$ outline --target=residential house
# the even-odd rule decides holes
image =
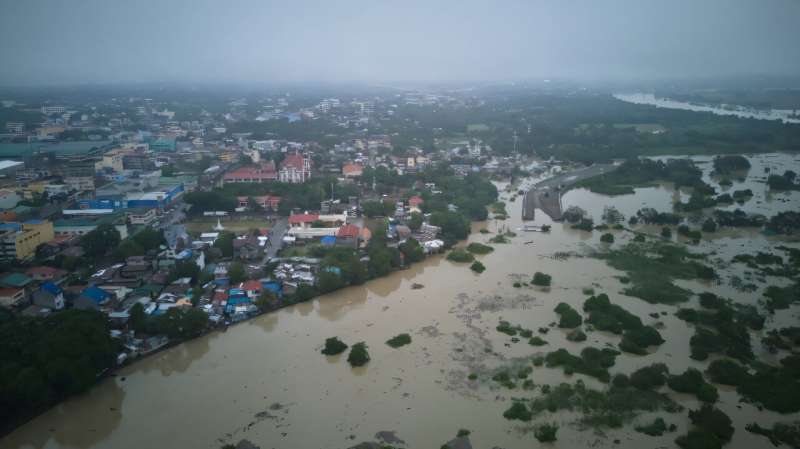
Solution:
[[[35,281],[44,282],[56,282],[63,278],[68,272],[65,270],[47,266],[38,266],[30,268],[26,271],[26,275]]]
[[[248,237],[246,238],[242,238],[234,239],[233,242],[234,258],[241,260],[252,260],[264,256],[263,248],[259,245],[259,239],[255,237]]]
[[[64,297],[63,290],[58,286],[51,282],[45,282],[38,290],[33,293],[33,303],[38,306],[55,310],[60,310],[64,308]]]
[[[305,213],[303,214],[294,214],[290,215],[288,221],[291,228],[300,228],[305,229],[310,228],[313,222],[319,220],[319,214],[314,214]]]
[[[359,246],[361,235],[361,229],[359,226],[352,224],[345,224],[338,229],[336,236],[337,244],[342,245],[355,247]]]
[[[263,287],[260,281],[254,280],[250,280],[243,283],[240,288],[244,291],[248,298],[254,300],[258,298],[262,291]]]
[[[33,280],[29,277],[21,273],[11,273],[0,279],[0,284],[1,284],[7,287],[18,288],[26,288]]]
[[[363,172],[363,166],[356,164],[344,164],[342,168],[342,173],[345,178],[356,178],[362,176]]]
[[[8,288],[0,288],[0,306],[9,307],[13,307],[20,306],[25,300],[25,288],[18,288],[10,287]]]
[[[227,282],[228,278],[228,269],[226,265],[220,263],[215,267],[213,272],[215,281]]]
[[[98,310],[112,299],[112,294],[94,285],[92,285],[82,291],[80,295],[73,301],[73,308],[87,310],[89,309],[94,310]]]

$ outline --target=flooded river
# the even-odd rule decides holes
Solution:
[[[615,94],[614,97],[620,100],[636,104],[646,104],[664,108],[685,110],[699,112],[711,112],[718,115],[731,115],[744,118],[752,118],[766,120],[780,120],[786,123],[800,123],[800,118],[791,116],[795,111],[774,109],[766,110],[760,110],[734,105],[722,105],[718,106],[714,105],[692,103],[657,97],[653,94],[645,93],[626,93],[624,94]]]
[[[507,244],[497,244],[493,253],[478,257],[488,268],[482,275],[473,274],[466,264],[455,264],[438,255],[405,270],[362,286],[349,288],[233,326],[226,333],[213,333],[136,362],[83,395],[64,402],[0,440],[1,448],[213,448],[245,438],[265,448],[344,448],[373,439],[378,431],[392,431],[411,448],[439,447],[462,429],[470,429],[474,448],[526,448],[538,446],[530,430],[536,421],[559,422],[558,441],[548,447],[674,447],[674,438],[687,430],[687,413],[658,413],[679,430],[654,438],[633,431],[631,425],[598,433],[572,424],[577,416],[570,413],[544,414],[530,425],[504,419],[502,415],[513,396],[526,397],[540,393],[503,389],[490,380],[491,370],[523,357],[564,347],[577,354],[585,346],[617,345],[620,337],[603,332],[590,332],[586,343],[567,342],[566,331],[554,327],[544,338],[549,344],[537,349],[494,330],[500,318],[533,330],[558,320],[552,308],[561,300],[581,311],[585,287],[605,292],[648,324],[662,320],[665,343],[646,356],[621,355],[610,372],[628,372],[661,360],[676,374],[691,366],[703,369],[708,365],[688,358],[691,327],[672,315],[676,307],[650,304],[622,295],[621,273],[590,257],[552,257],[556,252],[581,254],[600,245],[600,232],[588,233],[570,229],[568,225],[554,222],[550,234],[520,232]],[[604,205],[615,205],[627,216],[646,205],[668,211],[676,194],[667,185],[637,190],[637,194],[611,198],[580,190],[567,193],[564,206],[575,204],[588,209],[598,222]],[[743,427],[757,418],[762,425],[798,417],[762,411],[741,402],[735,391],[722,387],[718,406],[731,416],[737,429],[729,448],[768,447],[767,439],[746,432]],[[741,251],[752,253],[784,242],[753,231],[739,230],[718,233],[694,250],[714,251],[723,259]],[[319,353],[325,339],[336,335],[349,344],[366,341],[372,360],[364,368],[351,368],[343,355],[329,358]],[[719,283],[678,282],[696,291],[715,290],[742,303],[754,303],[761,294],[739,292],[725,282],[736,267],[723,268]],[[509,220],[476,223],[470,241],[486,242],[492,235],[476,232],[483,226],[494,232],[520,226],[522,197],[508,204]],[[584,379],[589,386],[601,387],[595,379],[542,367],[533,369],[532,380],[539,385]],[[800,203],[795,194],[751,199],[756,210],[784,208],[786,198],[795,209]],[[552,288],[512,287],[515,280],[528,281],[536,270],[553,275]],[[797,307],[767,321],[767,330],[777,325],[797,324]],[[412,344],[393,350],[384,341],[404,331],[412,335]],[[781,166],[796,162],[791,155],[766,155],[755,158]],[[671,393],[686,408],[698,408],[699,402],[692,396]],[[753,333],[753,347],[758,356],[765,356],[758,333]],[[632,238],[629,232],[617,231],[617,246]],[[535,224],[551,224],[548,218],[537,211]],[[664,311],[670,313],[655,320],[647,314]],[[763,176],[755,161],[750,175]],[[656,415],[641,415],[638,422],[650,420]],[[422,284],[424,288],[412,290],[412,283]],[[760,193],[766,188],[753,180]],[[474,372],[479,380],[467,379]]]

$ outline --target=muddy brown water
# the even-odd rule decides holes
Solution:
[[[554,448],[595,447],[674,447],[674,438],[687,430],[687,413],[642,415],[634,422],[644,422],[661,415],[679,431],[652,438],[635,432],[630,425],[614,430],[579,429],[572,413],[542,414],[530,426],[501,417],[513,397],[529,397],[540,393],[498,388],[489,378],[493,370],[525,357],[563,347],[575,353],[585,346],[617,345],[619,336],[593,331],[585,343],[567,342],[565,331],[555,328],[542,337],[550,344],[537,349],[494,330],[500,318],[533,330],[558,320],[552,308],[561,300],[580,310],[585,296],[581,289],[592,287],[640,316],[646,324],[661,320],[666,343],[646,356],[621,355],[610,372],[627,372],[655,362],[666,362],[674,374],[692,366],[703,370],[708,364],[688,359],[692,328],[672,315],[677,307],[651,304],[621,294],[620,273],[596,259],[584,257],[553,258],[554,252],[581,254],[600,246],[600,232],[588,233],[569,229],[568,225],[554,223],[550,234],[518,232],[510,244],[494,244],[495,252],[478,257],[488,268],[482,275],[473,274],[466,264],[456,264],[438,256],[363,286],[352,287],[233,326],[226,332],[204,336],[134,363],[81,396],[65,401],[0,440],[1,448],[213,448],[245,438],[264,448],[346,448],[362,441],[373,441],[379,431],[392,431],[411,448],[437,447],[454,437],[460,428],[470,429],[474,448],[525,448],[541,446],[529,431],[536,422],[557,422],[561,427]],[[744,425],[757,420],[761,425],[799,418],[795,415],[779,415],[742,403],[734,390],[722,387],[718,406],[731,416],[737,429],[730,448],[769,447],[767,439],[745,432]],[[568,192],[564,205],[577,204],[588,209],[598,221],[604,204],[614,204],[627,216],[646,203],[661,208],[676,194],[666,186],[638,189],[636,195],[610,198],[583,191]],[[745,230],[719,232],[693,250],[712,252],[726,261],[736,253],[761,251],[786,241]],[[786,283],[782,279],[765,278],[755,293],[741,293],[729,285],[730,276],[749,276],[739,265],[722,268],[719,282],[678,282],[696,291],[713,290],[742,303],[755,303],[765,285]],[[367,342],[372,360],[365,367],[353,369],[346,363],[346,354],[328,358],[319,353],[325,338],[338,335],[345,343]],[[519,227],[522,198],[507,204],[511,219],[476,223],[470,241],[486,242],[492,235],[476,232],[484,226],[493,232]],[[565,376],[560,369],[534,368],[531,378],[538,384],[583,381],[600,388],[598,381],[581,375]],[[512,287],[514,280],[529,281],[536,270],[553,275],[552,288]],[[796,307],[768,319],[767,328],[798,324]],[[404,331],[412,335],[412,344],[393,350],[384,341]],[[759,344],[760,333],[753,333],[754,350],[767,361],[774,360]],[[691,396],[674,394],[685,408],[696,408],[700,404]],[[632,237],[629,232],[615,231],[618,246]],[[536,224],[551,223],[543,214],[537,213]],[[647,314],[664,311],[670,314],[654,319]],[[476,382],[466,378],[471,372],[480,375]],[[798,196],[786,195],[796,208]],[[778,155],[794,163],[791,155]],[[411,289],[416,282],[425,288]]]

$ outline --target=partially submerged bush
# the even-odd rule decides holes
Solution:
[[[737,392],[748,400],[760,404],[766,409],[782,413],[794,413],[800,411],[800,383],[796,375],[785,369],[770,367],[763,367],[753,375],[746,378],[737,388]]]
[[[474,261],[470,267],[471,270],[476,273],[480,273],[484,272],[486,268],[485,265],[478,261]]]
[[[402,346],[407,345],[411,343],[411,339],[410,335],[406,333],[402,333],[388,340],[386,344],[394,348],[398,348]]]
[[[606,233],[602,235],[601,234],[600,240],[601,242],[608,243],[614,243],[614,235],[610,233]]]
[[[344,343],[337,337],[331,337],[326,339],[325,346],[322,350],[322,354],[330,356],[337,355],[345,351],[348,347],[348,345]]]
[[[597,330],[609,331],[619,335],[624,330],[632,330],[641,328],[643,325],[640,318],[623,309],[621,306],[611,303],[609,297],[605,294],[600,294],[586,299],[583,307],[584,311],[590,313],[585,322],[592,324]]]
[[[587,335],[580,329],[575,329],[568,333],[566,337],[567,341],[578,342],[582,342],[586,340],[587,339]]]
[[[699,410],[690,410],[689,416],[692,423],[696,428],[689,431],[687,435],[682,436],[676,439],[676,443],[683,449],[711,449],[720,448],[731,439],[734,432],[731,419],[725,413],[714,407],[707,404],[702,406]]]
[[[554,309],[556,313],[560,315],[559,328],[576,328],[582,324],[582,318],[580,314],[568,304],[561,302]]]
[[[654,327],[650,326],[643,326],[637,329],[628,330],[624,331],[622,340],[619,345],[620,349],[626,352],[642,355],[648,354],[645,348],[649,346],[655,346],[660,345],[665,341]]]
[[[553,278],[549,275],[541,272],[536,272],[532,279],[532,284],[539,286],[550,286]]]
[[[472,242],[467,247],[467,251],[474,254],[487,254],[493,251],[495,249],[490,246],[475,242]]]
[[[447,259],[454,262],[462,263],[466,263],[474,261],[474,256],[470,253],[462,249],[457,248],[452,250],[447,256]]]
[[[539,442],[551,442],[556,441],[557,437],[556,436],[558,429],[558,425],[545,423],[540,425],[536,427],[534,431],[534,435]]]
[[[367,350],[367,346],[364,342],[360,342],[353,345],[348,356],[348,362],[354,367],[359,367],[364,365],[370,361],[370,357]]]
[[[744,382],[748,377],[748,373],[746,368],[733,360],[729,359],[718,359],[713,361],[712,361],[707,370],[707,374],[712,381],[720,384],[737,386]]]
[[[595,390],[587,387],[580,379],[573,385],[564,382],[556,386],[542,385],[542,394],[534,399],[530,404],[530,409],[534,416],[545,411],[554,413],[560,410],[577,410],[582,411],[584,415],[581,421],[584,425],[600,427],[620,427],[624,421],[633,418],[640,411],[652,411],[663,410],[674,413],[682,408],[666,394],[650,391],[643,391],[627,386],[617,386],[616,382],[604,390]]]
[[[510,408],[503,413],[503,416],[507,419],[511,420],[530,421],[532,418],[532,413],[528,408],[523,402],[515,401]]]
[[[774,446],[779,446],[784,443],[789,446],[795,448],[800,447],[800,422],[788,423],[779,423],[774,424],[772,428],[765,428],[760,426],[756,423],[751,423],[746,426],[746,431],[756,434],[766,436]]]
[[[694,394],[700,401],[712,403],[718,399],[718,393],[715,387],[709,384],[704,380],[701,372],[693,368],[688,368],[685,372],[679,375],[670,376],[667,383],[672,390],[683,393],[689,393]]]
[[[532,346],[542,346],[547,344],[547,342],[538,336],[533,336],[535,337],[531,337],[528,341],[528,344]]]
[[[667,429],[666,423],[663,418],[657,416],[654,421],[648,424],[640,426],[636,426],[635,429],[638,432],[643,433],[650,436],[661,436]]]
[[[588,347],[581,351],[580,357],[572,355],[565,349],[559,349],[556,351],[548,353],[545,360],[548,367],[556,367],[561,366],[566,374],[579,373],[594,377],[604,382],[608,382],[611,379],[607,369],[614,365],[616,356],[621,353],[607,348],[599,349]]]
[[[652,390],[662,386],[666,383],[667,377],[669,371],[667,367],[664,363],[654,363],[652,365],[640,368],[631,374],[629,382],[634,387],[640,390]]]

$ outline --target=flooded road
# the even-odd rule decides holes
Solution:
[[[502,388],[490,380],[492,370],[521,358],[563,347],[574,353],[587,346],[617,345],[620,337],[604,332],[589,332],[586,343],[567,342],[565,330],[554,328],[543,337],[549,344],[539,348],[520,343],[494,330],[501,318],[533,330],[558,320],[552,308],[563,300],[580,311],[588,288],[605,293],[649,324],[662,321],[665,343],[646,356],[621,355],[610,371],[627,373],[655,362],[666,362],[674,374],[690,366],[704,369],[708,364],[688,358],[692,327],[672,315],[677,307],[651,304],[621,294],[620,273],[600,260],[580,256],[599,245],[600,232],[580,232],[537,213],[535,224],[553,224],[551,234],[520,233],[507,244],[494,244],[495,252],[477,257],[488,269],[480,276],[467,268],[437,255],[407,269],[358,287],[352,287],[233,326],[225,333],[213,333],[154,355],[121,370],[117,377],[106,379],[87,394],[62,403],[0,440],[1,448],[215,448],[245,438],[263,448],[344,448],[373,439],[378,431],[393,431],[411,448],[439,447],[462,429],[469,429],[474,448],[530,448],[538,445],[530,430],[535,422],[559,422],[558,441],[547,447],[569,448],[590,446],[632,448],[674,447],[674,438],[687,430],[687,413],[658,413],[679,430],[656,438],[635,432],[630,424],[621,429],[583,430],[572,424],[577,416],[569,413],[544,414],[529,424],[504,419],[501,413],[511,405],[510,398],[540,394]],[[578,189],[565,194],[564,205],[581,205],[599,222],[604,204],[617,206],[626,216],[645,205],[669,211],[675,194],[667,185],[637,190],[637,194],[611,198]],[[718,406],[732,417],[736,431],[729,448],[767,447],[768,441],[743,429],[757,417],[760,424],[797,419],[797,415],[778,415],[740,402],[735,391],[722,387]],[[786,242],[749,230],[722,231],[692,250],[715,253],[723,259],[740,252],[753,252]],[[367,342],[372,360],[364,368],[350,368],[345,355],[326,357],[319,352],[326,337],[337,336],[346,343]],[[743,293],[729,286],[727,279],[740,267],[723,268],[719,282],[679,281],[680,285],[699,292],[711,289],[742,303],[755,303],[761,293]],[[507,203],[510,219],[475,224],[469,241],[487,242],[497,231],[520,227],[522,197]],[[581,375],[564,376],[562,370],[536,367],[531,375],[535,384],[554,384],[582,379],[590,386],[601,387],[595,379]],[[753,334],[753,348],[758,356],[765,356],[759,336],[776,325],[797,324],[797,306],[781,313],[777,323],[770,316],[765,331]],[[537,270],[553,275],[552,288],[513,287],[514,281],[528,281]],[[393,350],[384,341],[405,331],[412,336],[412,344]],[[669,393],[686,408],[698,408],[699,402],[692,396]],[[630,232],[616,231],[618,246],[632,238]],[[656,414],[644,414],[636,422],[651,420]],[[658,312],[669,312],[655,320],[647,315]],[[765,208],[785,203],[764,201]],[[796,209],[798,197],[790,195],[789,200]],[[424,288],[411,289],[413,283],[423,284]],[[476,232],[485,226],[492,234]]]

